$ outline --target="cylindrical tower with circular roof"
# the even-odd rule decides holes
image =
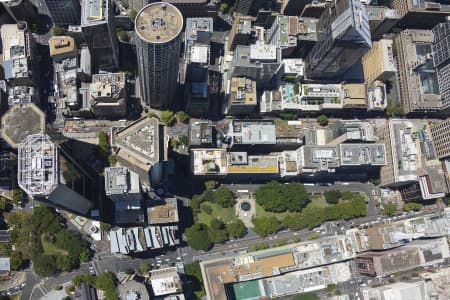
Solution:
[[[137,34],[136,42],[139,73],[142,95],[144,101],[152,107],[161,109],[169,107],[176,93],[179,65],[181,38],[181,33],[183,26],[183,17],[180,11],[174,6],[168,3],[156,2],[143,7],[138,13],[135,22],[135,30]]]

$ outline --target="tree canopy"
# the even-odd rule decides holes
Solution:
[[[172,125],[172,124],[175,120],[175,116],[174,112],[169,110],[164,110],[166,111],[161,111],[160,118],[163,123],[168,126]]]
[[[327,203],[332,204],[336,204],[338,203],[340,198],[341,198],[341,192],[338,190],[329,190],[331,191],[326,191],[324,192],[324,196],[327,202]]]
[[[194,249],[199,250],[204,250],[204,251],[208,250],[211,246],[211,241],[209,237],[207,225],[206,227],[205,225],[200,223],[197,223],[192,226],[186,229],[185,232],[185,237],[186,235],[188,245]]]
[[[418,211],[422,209],[423,207],[423,205],[419,203],[409,202],[411,203],[406,203],[403,207],[404,210],[408,212],[411,211]]]
[[[296,212],[301,211],[309,202],[308,195],[303,185],[298,183],[281,184],[281,183],[275,181],[271,181],[258,189],[255,194],[257,203],[263,207],[266,211],[277,212],[286,212],[284,211]]]
[[[252,219],[252,222],[254,226],[254,230],[259,236],[264,237],[276,232],[280,229],[280,224],[277,218],[273,216],[269,217],[262,216],[264,217],[256,217]]]
[[[392,203],[389,203],[384,206],[383,213],[388,216],[392,216],[396,214],[397,210],[397,205]]]
[[[188,121],[190,117],[189,116],[186,112],[182,111],[178,111],[177,113],[176,111],[176,116],[179,121],[183,123],[187,122]]]
[[[322,126],[324,126],[328,125],[329,121],[328,117],[325,115],[321,115],[317,118],[317,122]]]
[[[237,221],[233,222],[230,223],[226,225],[229,236],[233,238],[239,238],[245,236],[246,232],[247,234],[247,229],[245,225],[242,221],[243,220],[238,219]]]

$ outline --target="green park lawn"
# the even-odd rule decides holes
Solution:
[[[256,204],[256,217],[270,217],[274,216],[280,221],[284,220],[288,215],[292,214],[293,213],[287,212],[280,212],[282,213],[270,212],[266,211],[258,204]],[[316,195],[310,195],[311,202],[307,205],[309,206],[320,207],[324,207],[328,206],[328,205],[323,195],[314,194]]]
[[[211,222],[212,219],[217,218],[224,222],[226,224],[234,221],[237,220],[236,212],[234,207],[228,208],[224,208],[217,204],[209,202],[206,204],[212,208],[212,213],[208,214],[201,210],[199,214],[198,213],[199,222],[205,224],[209,226]]]
[[[41,237],[41,243],[45,254],[50,255],[62,255],[67,256],[68,254],[68,252],[55,246],[55,245],[47,241],[46,240],[43,234]]]

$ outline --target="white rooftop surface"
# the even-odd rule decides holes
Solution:
[[[286,74],[294,74],[298,76],[303,76],[304,74],[304,61],[301,59],[283,59],[282,62],[284,66],[285,75]]]
[[[177,268],[173,267],[169,268],[156,270],[151,272],[151,276],[150,279],[153,292],[155,296],[160,296],[164,295],[173,294],[181,291],[181,283],[180,278],[177,272]]]
[[[11,54],[14,53],[10,49],[15,46],[21,47],[25,47],[25,35],[23,31],[19,31],[16,24],[3,24],[0,29],[1,33],[1,37],[3,50],[3,61],[10,60],[14,58]],[[20,57],[25,57],[25,55],[20,55]]]
[[[258,42],[255,44],[250,45],[250,59],[253,60],[258,60],[263,61],[268,60],[272,61],[277,59],[277,49],[276,45],[273,45],[265,44],[261,42]]]
[[[209,55],[209,45],[195,45],[191,47],[191,62],[204,64],[208,63]]]

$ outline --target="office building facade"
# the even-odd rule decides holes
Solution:
[[[313,48],[307,57],[307,77],[313,79],[327,79],[336,78],[341,76],[360,60],[361,57],[370,49],[372,44],[371,39],[368,17],[365,7],[357,0],[338,0],[333,6],[322,13],[317,25],[317,31],[319,34],[318,41]]]
[[[181,41],[181,33],[183,26],[183,17],[180,11],[174,6],[167,3],[157,2],[148,5],[141,9],[136,17],[135,30],[137,34],[136,43],[139,73],[143,100],[152,107],[157,108],[164,108],[169,107],[172,102],[177,89],[177,83],[179,66]]]
[[[440,160],[448,157],[450,157],[450,140],[449,136],[450,132],[450,119],[447,119],[436,124],[430,127],[431,133],[433,139],[433,143],[435,147],[437,156]]]
[[[81,23],[81,28],[92,58],[94,72],[99,70],[110,71],[118,67],[119,63],[118,42],[114,19],[114,14],[112,10],[112,4],[111,0],[82,0]]]
[[[55,25],[76,25],[80,24],[81,18],[81,8],[79,0],[63,0],[65,1],[57,0],[45,0],[48,9],[52,19]]]
[[[434,36],[434,41],[432,47],[434,66],[436,69],[437,78],[439,89],[440,94],[442,98],[442,105],[444,109],[448,110],[450,107],[450,18],[447,22],[441,23],[434,27],[432,31]]]

